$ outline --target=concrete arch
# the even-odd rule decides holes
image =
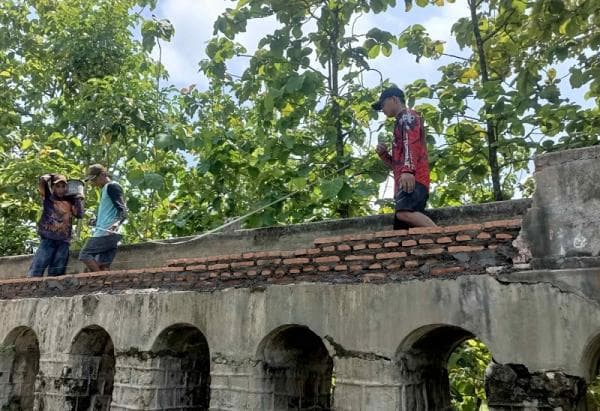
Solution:
[[[398,377],[400,384],[400,410],[406,411],[447,410],[451,409],[449,380],[447,366],[448,360],[453,351],[464,341],[471,338],[478,338],[472,332],[454,325],[440,324],[431,324],[419,328],[410,333],[401,343],[396,353],[396,358]]]
[[[10,331],[3,341],[0,351],[0,408],[17,409],[27,411],[33,409],[35,398],[35,383],[39,369],[40,352],[38,339],[36,334],[31,328],[24,326],[19,326]]]
[[[155,402],[161,407],[170,408],[187,408],[203,410],[210,407],[210,348],[206,338],[200,329],[193,325],[186,323],[176,323],[162,330],[155,339],[148,355],[158,368],[165,371],[166,379],[162,381],[157,381],[164,389],[156,393]]]
[[[597,329],[588,339],[584,346],[581,356],[581,367],[585,373],[583,376],[588,383],[596,377],[596,376],[600,374],[600,329]]]
[[[324,341],[307,326],[295,324],[287,324],[272,330],[258,345],[256,355],[259,364],[256,368],[257,376],[260,382],[260,390],[267,394],[263,399],[262,408],[278,410],[330,409],[333,403],[332,387],[333,367],[333,360]]]
[[[69,363],[64,367],[61,381],[67,393],[64,401],[75,411],[91,409],[100,410],[109,410],[112,398],[115,370],[115,354],[114,345],[111,337],[105,329],[97,325],[90,325],[81,329],[72,340],[69,352]]]

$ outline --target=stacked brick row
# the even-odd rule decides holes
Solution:
[[[315,239],[313,248],[288,251],[247,252],[239,254],[169,260],[166,267],[82,274],[53,278],[8,280],[0,281],[0,298],[13,298],[17,296],[36,296],[80,294],[98,291],[108,292],[131,288],[191,289],[205,291],[231,287],[249,287],[270,284],[282,284],[300,282],[350,283],[403,281],[417,278],[450,277],[465,275],[482,274],[499,267],[510,270],[516,251],[511,244],[520,231],[521,219],[463,225],[376,232]]]

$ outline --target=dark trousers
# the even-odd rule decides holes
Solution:
[[[41,243],[33,258],[32,263],[28,272],[28,277],[38,277],[43,276],[44,270],[48,267],[48,276],[55,276],[64,275],[69,257],[69,243],[64,241],[57,240],[53,240],[42,238]]]

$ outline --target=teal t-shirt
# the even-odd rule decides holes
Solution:
[[[110,181],[102,189],[97,213],[96,224],[93,231],[93,237],[99,237],[112,234],[112,232],[108,231],[111,226],[122,219],[123,215],[126,211],[126,207],[123,200],[123,192],[120,186],[115,182]],[[119,225],[119,232],[121,228]]]

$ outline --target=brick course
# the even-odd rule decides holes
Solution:
[[[486,275],[486,269],[495,266],[512,267],[512,255],[516,256],[517,252],[512,246],[512,240],[518,236],[521,220],[505,220],[478,224],[412,229],[348,235],[316,239],[313,248],[290,251],[265,251],[195,258],[172,259],[163,267],[103,272],[40,278],[21,278],[0,281],[0,299],[23,297],[44,297],[58,295],[88,294],[94,292],[118,292],[130,288],[154,288],[208,291],[230,287],[254,286],[258,284],[284,284],[299,281],[314,281],[338,283],[382,282],[401,281],[420,278],[481,274]],[[484,258],[471,257],[481,252],[486,253]]]

